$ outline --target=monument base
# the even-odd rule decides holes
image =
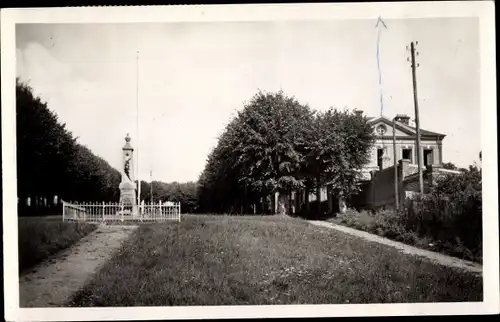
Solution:
[[[120,204],[126,206],[132,206],[132,207],[136,206],[136,196],[135,189],[121,189],[120,192]]]

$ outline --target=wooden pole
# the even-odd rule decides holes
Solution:
[[[395,199],[396,209],[399,209],[399,198],[398,179],[397,157],[396,155],[396,137],[395,133],[396,131],[395,122],[395,118],[393,118],[393,148],[394,168],[394,185]]]
[[[424,193],[423,180],[422,159],[421,153],[422,155],[420,144],[421,146],[420,139],[420,131],[419,112],[417,91],[416,70],[417,64],[415,58],[415,43],[411,41],[410,47],[411,45],[411,62],[413,85],[413,90],[415,113],[416,131],[417,141],[416,143],[418,168],[420,193]]]

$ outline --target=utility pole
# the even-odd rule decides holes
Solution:
[[[416,146],[417,152],[418,168],[420,193],[422,194],[424,193],[423,178],[422,162],[422,158],[421,153],[422,155],[420,140],[420,131],[419,112],[418,103],[417,88],[416,73],[416,69],[420,65],[416,62],[415,58],[419,53],[415,51],[415,46],[418,45],[418,41],[410,43],[411,59],[411,63],[413,83],[413,91],[415,112],[416,134],[417,138],[416,140],[417,148]]]
[[[395,199],[396,209],[399,209],[399,191],[398,186],[399,182],[398,177],[398,171],[397,162],[396,157],[397,159],[396,152],[396,134],[395,136],[396,128],[395,122],[396,117],[394,117],[392,121],[393,121],[393,150],[394,166],[393,164],[394,170],[394,181]]]

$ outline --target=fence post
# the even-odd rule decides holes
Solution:
[[[65,217],[65,202],[66,201],[62,200],[63,209],[62,216],[62,220],[64,223]]]
[[[105,214],[105,202],[104,201],[102,202],[103,206],[102,218],[102,222],[104,222]]]

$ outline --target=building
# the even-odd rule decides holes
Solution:
[[[382,170],[395,165],[393,145],[393,131],[395,131],[396,151],[396,161],[404,159],[409,161],[410,166],[418,164],[417,159],[416,138],[416,128],[409,124],[410,117],[405,115],[397,115],[395,118],[395,129],[393,129],[393,121],[383,116],[375,118],[368,118],[373,127],[376,135],[376,140],[374,148],[371,152],[371,158],[370,162],[363,171],[367,179],[371,178],[370,172]],[[421,156],[423,168],[429,165],[438,165],[442,164],[443,140],[446,135],[441,133],[420,129],[421,143]]]
[[[416,143],[417,139],[416,127],[410,125],[410,117],[406,115],[396,115],[394,121],[384,116],[368,118],[368,122],[372,125],[376,138],[375,144],[370,152],[371,157],[369,162],[362,170],[363,177],[360,183],[361,192],[347,201],[347,206],[359,208],[372,209],[394,205],[396,200],[395,196],[395,184],[397,180],[399,200],[403,200],[414,193],[418,193],[420,188],[419,181]],[[443,160],[443,141],[446,135],[441,133],[420,129],[421,154],[424,184],[424,194],[428,191],[437,177],[447,173],[459,173],[459,172],[442,168]],[[325,186],[321,192],[322,209],[326,212],[338,212],[341,208],[345,208],[345,201],[331,194]],[[306,198],[305,194],[297,196],[294,192],[289,198],[276,193],[274,202],[275,212],[279,212],[278,205],[288,209],[288,205],[292,205],[291,212],[293,213]],[[307,199],[311,202],[316,201],[316,195],[312,192]],[[396,154],[394,157],[394,138],[396,146]]]
[[[373,127],[376,137],[376,141],[372,150],[370,162],[363,170],[363,179],[361,183],[361,192],[350,200],[351,205],[360,208],[367,208],[371,209],[394,205],[396,201],[395,184],[397,180],[399,200],[403,200],[413,194],[420,192],[416,139],[417,141],[416,128],[410,125],[410,118],[405,115],[397,115],[393,121],[383,116],[368,119]],[[423,176],[424,193],[427,193],[437,178],[442,175],[452,173],[456,174],[460,172],[442,168],[443,160],[443,141],[446,135],[428,130],[420,129],[420,152]],[[396,150],[394,155],[394,140]]]

